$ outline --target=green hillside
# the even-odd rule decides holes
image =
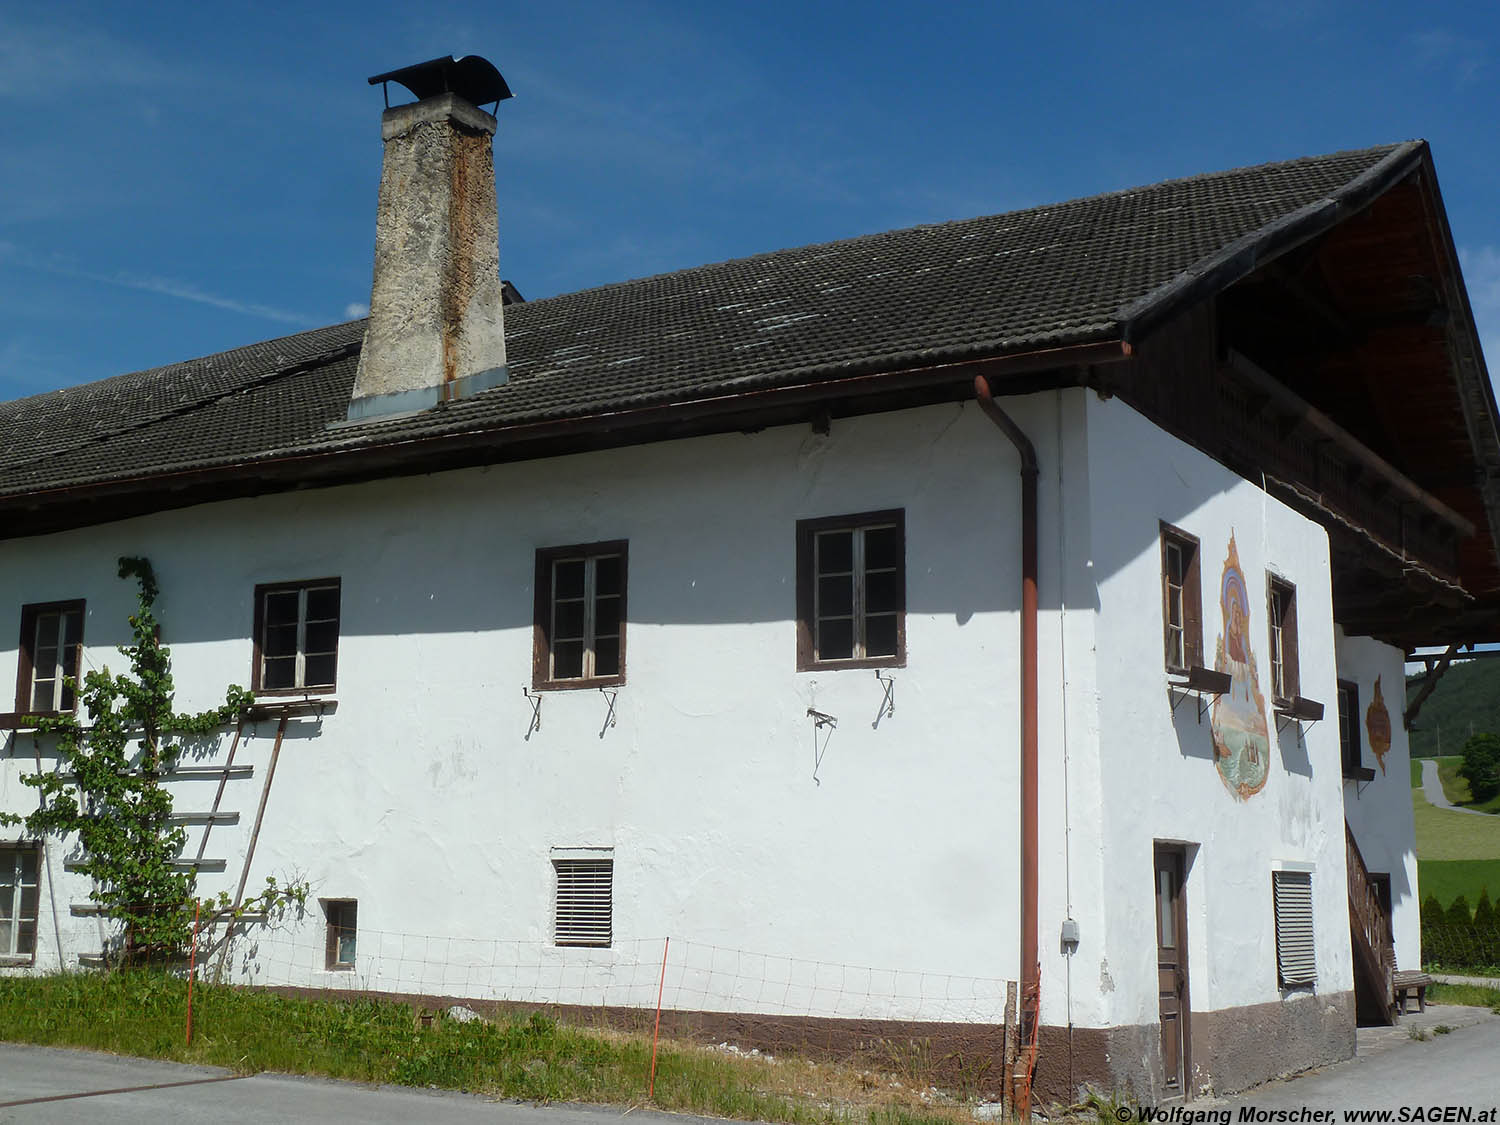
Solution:
[[[1412,755],[1426,757],[1458,753],[1471,732],[1487,732],[1500,734],[1500,659],[1482,659],[1452,665],[1434,692],[1425,702],[1409,736]],[[1417,678],[1407,678],[1408,700],[1414,695]]]

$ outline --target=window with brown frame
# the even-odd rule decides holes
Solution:
[[[252,686],[255,691],[268,694],[300,692],[331,691],[336,685],[341,603],[341,579],[336,577],[256,586]]]
[[[34,843],[0,843],[0,964],[30,964],[35,956],[37,924],[39,909],[39,846]]]
[[[1191,668],[1203,666],[1202,605],[1199,569],[1199,540],[1178,529],[1162,522],[1160,532],[1165,665],[1171,671],[1184,672]]]
[[[540,549],[536,556],[533,686],[538,689],[588,688],[622,684],[625,680],[626,595],[628,541],[617,540],[592,544]]]
[[[1300,693],[1296,601],[1295,586],[1268,574],[1268,601],[1270,676],[1273,700],[1278,701],[1294,700]]]
[[[797,666],[800,671],[828,667],[872,667],[899,666],[905,664],[905,616],[906,602],[904,510],[896,509],[797,522]]]
[[[16,706],[17,715],[55,715],[73,711],[76,706],[76,682],[80,675],[85,601],[76,600],[28,605],[22,607]]]
[[[357,935],[357,899],[323,899],[322,903],[327,921],[325,964],[327,970],[352,970],[355,966]]]
[[[1341,680],[1337,684],[1339,731],[1343,777],[1348,778],[1359,778],[1362,767],[1362,746],[1359,727],[1359,697],[1357,683]]]

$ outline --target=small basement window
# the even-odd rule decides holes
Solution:
[[[255,647],[251,686],[258,692],[332,691],[336,683],[341,604],[341,581],[337,578],[257,586],[255,593]]]
[[[1312,873],[1305,871],[1275,871],[1273,875],[1273,898],[1275,921],[1278,978],[1282,987],[1296,987],[1314,984],[1316,977],[1312,892]]]
[[[556,879],[554,941],[557,946],[609,947],[612,942],[612,886],[613,864],[612,849],[556,849],[552,858]]]
[[[329,970],[352,970],[355,965],[357,934],[357,899],[326,899],[322,901],[327,921],[325,968]]]

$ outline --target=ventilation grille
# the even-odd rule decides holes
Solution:
[[[612,940],[612,859],[553,859],[557,881],[555,932],[555,944],[561,946],[585,946],[608,947]]]
[[[1278,972],[1281,985],[1296,986],[1311,984],[1316,980],[1315,951],[1312,900],[1312,875],[1307,872],[1273,872],[1273,884]]]

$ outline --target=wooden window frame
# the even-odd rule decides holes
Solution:
[[[1201,582],[1200,571],[1201,545],[1198,538],[1175,526],[1160,522],[1160,565],[1162,598],[1163,646],[1164,665],[1169,672],[1181,675],[1194,667],[1204,667]],[[1183,554],[1182,582],[1179,588],[1182,601],[1180,630],[1182,651],[1182,663],[1174,663],[1174,627],[1171,621],[1174,588],[1170,581],[1169,551],[1174,548]]]
[[[1268,572],[1266,601],[1268,624],[1270,686],[1274,703],[1285,703],[1300,697],[1300,669],[1298,636],[1296,586],[1286,580]]]
[[[1369,780],[1374,774],[1370,770],[1367,777],[1363,765],[1363,748],[1361,735],[1359,688],[1357,682],[1338,679],[1336,699],[1339,721],[1341,760],[1341,771],[1344,778],[1354,780]],[[1343,705],[1346,693],[1348,700],[1347,716]]]
[[[32,947],[29,953],[14,953],[7,949],[0,949],[0,967],[14,968],[34,966],[36,959],[36,950],[40,935],[40,924],[41,888],[43,873],[42,844],[38,841],[0,841],[0,864],[6,863],[10,857],[30,851],[34,856],[36,877],[37,899],[35,913],[28,919],[21,912],[21,897],[19,884],[13,895],[11,923],[17,928],[20,922],[28,920],[32,923]],[[16,942],[17,930],[13,927],[11,939],[12,944]]]
[[[251,683],[254,694],[264,696],[296,696],[330,694],[337,689],[339,647],[342,641],[343,623],[342,587],[339,576],[261,584],[254,587],[254,609]],[[282,688],[267,688],[263,686],[263,644],[267,595],[300,591],[296,679],[305,680],[304,661],[305,657],[306,593],[311,589],[333,587],[339,596],[338,626],[333,655],[334,660],[333,683],[308,686],[304,683]]]
[[[356,942],[356,958],[358,929],[357,912],[358,900],[352,898],[320,899],[325,913],[326,923],[325,971],[352,971],[355,967],[355,960],[344,961],[339,959],[341,937],[347,933],[352,935]],[[348,911],[347,922],[344,916]]]
[[[1317,961],[1315,891],[1313,884],[1314,871],[1285,869],[1272,871],[1273,925],[1276,954],[1278,986],[1285,990],[1315,988],[1318,978]],[[1283,915],[1293,909],[1295,904],[1291,902],[1293,886],[1298,886],[1297,897],[1301,897],[1303,880],[1305,880],[1308,922],[1307,948],[1308,974],[1289,977],[1286,954],[1298,952],[1292,947],[1295,934],[1283,934]]]
[[[75,686],[72,708],[39,711],[32,708],[34,666],[37,620],[41,615],[54,612],[62,614],[78,612],[80,621],[75,657],[75,681],[81,683],[83,667],[84,629],[87,620],[86,603],[83,599],[75,599],[23,605],[21,615],[15,716],[17,720],[23,716],[55,717],[76,712],[79,692]]]
[[[587,544],[542,548],[536,550],[535,577],[533,675],[533,690],[563,690],[590,689],[622,685],[626,682],[629,571],[628,540],[618,539]],[[586,562],[617,555],[620,561],[619,596],[620,617],[618,671],[608,675],[589,675],[567,678],[554,678],[552,674],[552,637],[554,613],[553,581],[556,562],[582,559]],[[584,668],[588,669],[595,654],[589,642],[595,622],[595,600],[586,596],[584,604],[585,632]]]
[[[613,943],[613,891],[614,857],[612,849],[606,855],[601,848],[600,854],[592,856],[553,856],[551,860],[554,873],[553,916],[553,943],[555,947],[611,948]],[[608,868],[608,887],[604,905],[606,912],[606,933],[601,936],[581,936],[588,924],[575,921],[565,925],[564,915],[583,909],[597,909],[598,905],[580,902],[566,903],[564,871],[582,871],[585,867]]]
[[[905,667],[907,659],[906,629],[907,595],[906,536],[904,510],[898,508],[803,520],[796,523],[796,587],[797,609],[796,636],[796,666],[798,671]],[[896,613],[896,653],[886,655],[820,660],[817,654],[816,619],[817,560],[816,539],[820,533],[845,530],[858,532],[893,525],[900,543],[899,597]],[[856,648],[863,643],[865,620],[859,593],[864,584],[857,580],[853,616]]]

